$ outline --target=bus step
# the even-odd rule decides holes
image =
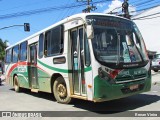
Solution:
[[[39,89],[31,89],[31,93],[32,92],[38,93]]]

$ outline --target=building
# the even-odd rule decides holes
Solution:
[[[151,54],[153,50],[155,55],[155,52],[160,53],[160,4],[159,6],[149,9],[138,14],[132,17],[133,20],[137,25],[142,34],[143,37],[146,44],[147,50],[150,51]]]

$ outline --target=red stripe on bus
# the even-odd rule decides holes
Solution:
[[[9,77],[11,73],[17,66],[22,65],[28,65],[27,62],[17,62],[19,63],[15,63],[10,69],[7,76]]]
[[[10,69],[7,76],[9,77],[11,73],[16,67],[21,65],[25,66],[29,66],[32,65],[28,62],[17,62],[19,63],[15,63]],[[43,71],[49,75],[49,73],[38,66],[36,64],[35,67],[37,67],[39,69]]]

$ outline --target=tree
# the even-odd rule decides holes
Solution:
[[[7,47],[7,42],[9,41],[5,40],[4,42],[0,37],[0,60],[2,60],[3,62],[5,55],[5,50]]]

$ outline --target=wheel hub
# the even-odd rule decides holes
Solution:
[[[59,84],[57,88],[58,94],[60,97],[66,97],[67,96],[67,92],[66,88],[63,84]]]

